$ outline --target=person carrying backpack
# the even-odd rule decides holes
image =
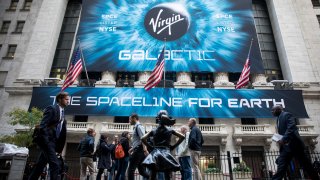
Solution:
[[[115,180],[125,180],[125,176],[126,170],[128,166],[129,160],[129,148],[130,150],[129,143],[130,135],[128,131],[124,131],[121,136],[120,143],[116,146],[115,153],[115,158],[119,159],[118,160],[117,174],[116,175]],[[122,155],[123,153],[123,157]]]

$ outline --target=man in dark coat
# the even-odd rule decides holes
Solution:
[[[274,106],[272,109],[272,113],[277,119],[277,129],[279,134],[283,136],[278,142],[280,146],[280,155],[277,160],[277,165],[278,165],[276,174],[271,178],[274,180],[282,180],[285,175],[288,166],[293,157],[297,160],[307,173],[308,176],[313,180],[318,180],[319,178],[312,167],[311,162],[305,151],[305,145],[299,134],[295,119],[292,114],[288,112],[284,112],[282,106]]]
[[[40,124],[39,136],[36,142],[41,150],[38,160],[34,169],[29,177],[29,180],[33,180],[38,179],[43,170],[45,166],[49,163],[50,179],[59,180],[61,179],[61,175],[59,174],[61,167],[60,167],[57,155],[61,154],[65,144],[66,138],[66,125],[67,123],[65,119],[64,112],[64,108],[68,106],[69,102],[69,97],[68,93],[64,92],[60,92],[60,93],[56,95],[56,99],[57,105],[51,105],[45,108],[43,118]]]

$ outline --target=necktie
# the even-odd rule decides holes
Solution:
[[[279,116],[277,119],[277,130],[279,134]]]
[[[56,136],[58,139],[61,131],[62,125],[64,118],[64,110],[62,110],[61,113],[61,118],[58,124],[57,123],[56,132]]]

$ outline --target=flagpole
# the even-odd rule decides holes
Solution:
[[[164,58],[163,56],[164,60],[164,89],[165,87],[165,83],[166,85],[165,79],[166,81],[165,70],[165,63],[166,65],[165,61],[165,57],[166,45],[166,38],[164,38],[165,42],[164,47]]]
[[[78,38],[80,53],[81,53],[81,57],[84,67],[87,79],[88,83],[89,87],[90,85],[90,83],[87,71],[85,61],[82,50],[81,45],[80,39]]]
[[[248,59],[250,55],[253,42],[253,38],[252,37],[251,42],[248,54],[247,58],[248,56]]]

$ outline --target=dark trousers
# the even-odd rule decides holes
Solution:
[[[104,169],[102,168],[101,167],[98,171],[96,178],[96,180],[101,180],[101,176],[104,172]],[[105,175],[104,178],[104,180],[107,180],[107,177],[109,176]]]
[[[50,177],[50,179],[55,180],[60,180],[61,178],[59,171],[61,173],[59,163],[55,150],[55,143],[53,142],[49,142],[48,144],[44,145],[40,145],[41,152],[39,156],[36,164],[35,167],[31,173],[29,177],[29,180],[33,180],[38,179],[40,175],[43,171],[44,167],[49,163]]]
[[[313,180],[319,180],[319,176],[317,174],[314,170],[312,166],[311,162],[304,149],[300,147],[296,146],[294,149],[288,146],[289,145],[285,145],[281,148],[280,153],[280,155],[277,160],[277,165],[278,165],[276,174],[271,178],[274,180],[282,180],[284,177],[288,166],[293,157],[297,160],[299,161],[300,166],[302,166],[305,171],[306,171],[308,176]]]
[[[184,157],[179,157],[179,161],[181,170],[180,169],[181,175],[181,180],[192,180],[192,172],[191,161],[191,157],[189,156],[182,156]]]
[[[116,175],[115,180],[125,180],[125,173],[127,169],[128,165],[129,157],[125,157],[121,159],[119,159],[118,164],[117,174]]]
[[[130,157],[128,171],[128,180],[134,180],[134,173],[136,169],[137,168],[138,168],[139,174],[145,178],[149,178],[149,176],[145,169],[146,168],[142,166],[142,163],[145,158],[144,152],[142,148],[143,147],[135,149],[133,153]]]

